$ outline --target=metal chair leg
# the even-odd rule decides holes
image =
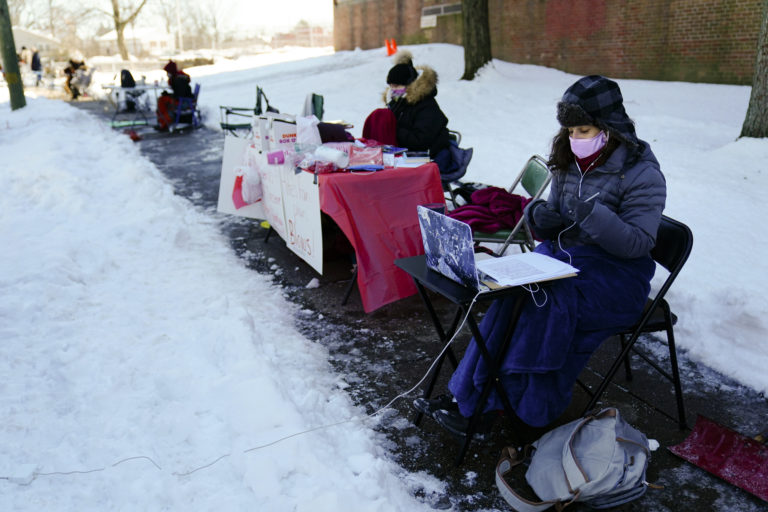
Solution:
[[[353,288],[356,284],[357,281],[358,269],[355,265],[355,269],[351,278],[347,286],[344,297],[340,305],[346,305]]]
[[[477,324],[470,315],[467,320],[482,358],[486,360],[488,367],[488,380],[484,385],[477,405],[467,427],[462,445],[455,460],[455,465],[459,467],[468,450],[472,437],[479,422],[483,410],[492,390],[495,388],[504,408],[505,413],[510,417],[514,417],[514,411],[500,379],[500,369],[516,326],[522,312],[525,296],[519,296],[510,315],[509,323],[504,335],[504,339],[496,354],[490,354]]]
[[[624,360],[625,377],[627,381],[631,381],[633,378],[631,366],[628,352]],[[621,346],[622,350],[626,347],[626,336],[622,334],[620,337]]]

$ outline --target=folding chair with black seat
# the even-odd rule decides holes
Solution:
[[[198,128],[201,124],[200,113],[197,104],[200,88],[200,84],[195,84],[192,97],[184,97],[178,98],[178,102],[173,120],[171,126],[169,127],[170,131],[177,131],[181,129],[183,125],[193,128]]]
[[[683,223],[663,215],[658,232],[656,244],[651,253],[654,260],[668,271],[669,275],[654,296],[649,298],[641,318],[634,326],[616,334],[620,341],[622,349],[596,389],[592,392],[580,379],[578,383],[593,397],[583,411],[585,414],[593,409],[622,364],[624,365],[627,379],[632,379],[629,357],[630,352],[635,353],[674,385],[677,406],[678,422],[681,429],[687,428],[684,405],[677,358],[673,327],[678,318],[673,314],[665,296],[688,258],[692,249],[693,237],[691,230]],[[664,369],[635,346],[636,342],[642,333],[665,332],[669,353],[671,373]]]
[[[538,155],[533,155],[528,160],[509,189],[509,193],[514,193],[519,184],[533,201],[539,199],[545,191],[551,180],[551,174],[544,158]],[[473,235],[475,243],[498,243],[502,246],[494,252],[500,257],[511,244],[517,244],[523,252],[527,250],[532,251],[535,247],[535,241],[529,227],[522,216],[512,229],[505,229],[492,233],[477,231]]]

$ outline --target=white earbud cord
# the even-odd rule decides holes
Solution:
[[[479,296],[489,290],[481,290],[476,293],[466,310],[462,320],[450,338],[446,343],[438,355],[433,361],[421,379],[410,389],[397,395],[385,405],[368,414],[358,414],[345,419],[296,432],[273,440],[269,442],[242,450],[243,454],[260,450],[299,436],[351,422],[358,420],[363,421],[376,416],[388,409],[398,400],[407,396],[417,389],[426,379],[440,359],[448,349],[464,326]],[[43,472],[33,471],[29,476],[29,480],[26,484],[30,483],[40,476],[47,476],[81,474],[105,471],[107,466],[82,470]],[[209,462],[186,471],[179,471],[171,472],[173,476],[185,477],[212,466],[232,455],[231,453],[224,453]],[[150,462],[156,469],[163,471],[162,467],[148,456],[139,455],[125,458],[113,463],[111,468],[132,460],[144,459]],[[0,479],[11,480],[8,476],[0,475]]]

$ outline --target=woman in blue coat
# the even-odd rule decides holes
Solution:
[[[658,163],[647,142],[637,139],[633,123],[625,111],[618,83],[601,76],[593,75],[582,78],[567,89],[557,107],[557,116],[561,129],[554,139],[548,164],[554,175],[548,199],[529,204],[524,214],[536,235],[543,241],[535,251],[569,262],[580,270],[577,276],[548,283],[527,299],[501,367],[501,381],[516,415],[528,425],[539,427],[549,425],[564,412],[570,402],[572,389],[577,377],[601,342],[618,330],[638,321],[648,295],[656,265],[651,256],[666,197],[666,185]],[[444,396],[433,400],[417,399],[414,406],[454,433],[463,435],[489,373],[473,339],[448,384],[452,397]],[[495,300],[481,322],[480,329],[491,353],[501,345],[515,298]],[[504,409],[495,389],[482,409],[487,412]]]

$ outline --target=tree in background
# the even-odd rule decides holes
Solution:
[[[758,38],[757,51],[751,94],[748,108],[741,132],[740,137],[749,137],[764,138],[768,137],[768,0],[764,0],[760,34]]]
[[[66,35],[66,31],[61,26],[70,24],[75,20],[82,21],[93,14],[93,10],[78,3],[53,2],[55,0],[8,0],[9,11],[11,16],[12,25],[24,28],[36,30],[42,33],[46,33],[52,37],[58,37],[62,35]]]
[[[462,80],[472,80],[476,75],[478,70],[492,60],[488,8],[488,0],[462,0],[462,11],[463,25],[462,36],[464,51],[465,69]]]
[[[111,0],[112,8],[111,16],[113,20],[116,32],[118,49],[123,60],[129,60],[129,55],[125,44],[124,31],[126,26],[134,21],[143,7],[147,2],[147,0],[143,0],[133,9],[133,5],[126,7],[121,7],[119,0]]]
[[[226,13],[221,9],[225,8],[226,2],[222,2],[218,0],[206,0],[203,4],[202,8],[204,16],[208,19],[208,27],[211,33],[211,42],[214,49],[218,49],[222,36],[222,21]]]
[[[167,33],[174,36],[175,51],[183,51],[185,46],[182,31],[180,14],[177,9],[180,5],[178,0],[153,0],[149,7],[154,10],[154,15],[163,21]],[[186,9],[193,9],[193,5],[183,1]],[[188,23],[188,20],[185,12],[185,23]]]
[[[20,26],[28,29],[27,20],[29,18],[28,13],[30,9],[30,3],[26,0],[8,0],[7,3],[8,13],[10,20],[12,26]]]

